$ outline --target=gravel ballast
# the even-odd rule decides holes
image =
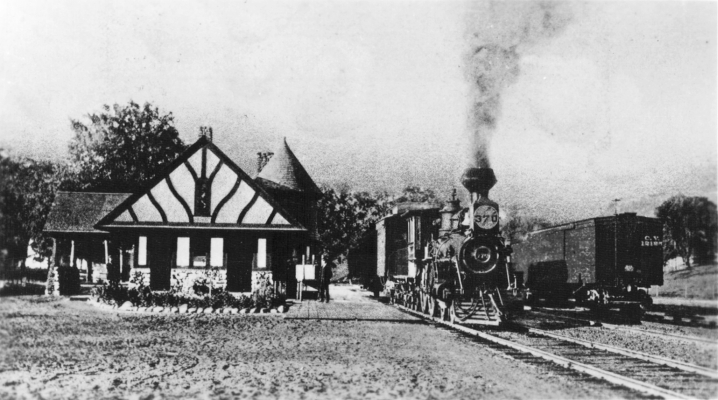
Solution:
[[[180,398],[212,397],[303,398],[335,399],[340,398],[597,398],[636,397],[635,393],[580,376],[552,365],[530,365],[431,325],[404,322],[366,321],[305,320],[221,314],[163,314],[113,313],[99,310],[86,304],[38,297],[4,298],[0,305],[0,317],[4,322],[0,332],[0,398],[85,398],[146,396]]]

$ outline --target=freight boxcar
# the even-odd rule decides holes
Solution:
[[[662,223],[658,219],[638,216],[634,213],[625,213],[619,215],[595,218],[568,223],[532,232],[522,241],[512,243],[512,262],[517,282],[523,285],[525,298],[529,301],[539,298],[565,300],[572,297],[578,303],[597,308],[617,307],[635,311],[635,306],[648,307],[652,302],[647,292],[651,285],[663,285]]]

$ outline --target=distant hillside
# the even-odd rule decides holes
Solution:
[[[657,290],[660,297],[677,297],[710,300],[714,300],[718,299],[718,263],[713,263],[707,265],[695,266],[690,269],[683,269],[671,271],[666,270],[664,273],[664,285],[660,287],[651,289],[651,295],[655,295]]]

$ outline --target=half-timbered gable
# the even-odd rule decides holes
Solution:
[[[174,227],[201,226],[222,229],[272,229],[305,231],[305,227],[294,218],[259,185],[212,143],[203,137],[183,155],[169,167],[167,172],[156,179],[145,189],[131,196],[116,209],[101,220],[98,226],[106,228],[115,228],[145,226],[161,226]]]

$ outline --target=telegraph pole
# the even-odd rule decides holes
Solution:
[[[615,272],[616,274],[618,265],[617,260],[617,214],[618,216],[617,210],[618,202],[622,200],[619,198],[617,198],[612,200],[614,203],[614,274]]]

